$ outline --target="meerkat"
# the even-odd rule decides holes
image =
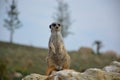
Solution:
[[[46,75],[50,75],[52,71],[59,71],[65,69],[69,69],[70,65],[70,57],[67,52],[64,46],[64,44],[61,33],[61,24],[57,23],[51,23],[53,24],[49,25],[49,27],[51,31],[51,35],[49,41],[49,45],[48,43],[49,50],[48,55],[46,59],[47,59],[48,69],[47,67]]]

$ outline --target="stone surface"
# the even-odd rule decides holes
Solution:
[[[108,66],[107,66],[102,70],[103,69],[91,68],[87,69],[85,72],[81,73],[74,70],[69,69],[67,70],[57,71],[59,72],[53,71],[52,73],[49,77],[42,75],[37,74],[33,74],[29,75],[22,79],[23,80],[120,80],[120,72],[119,74],[120,68],[120,62],[114,61]]]
[[[48,77],[47,76],[34,73],[31,74],[23,78],[22,80],[44,80]]]
[[[110,64],[110,65],[103,68],[104,71],[109,72],[115,72],[120,73],[120,62],[114,61]]]

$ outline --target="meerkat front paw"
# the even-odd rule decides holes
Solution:
[[[62,70],[63,67],[61,66],[56,66],[56,68],[58,71]]]
[[[61,45],[60,45],[59,49],[59,53],[62,53],[63,51],[63,47],[65,46]]]
[[[55,48],[53,44],[54,43],[50,43],[49,47],[53,54],[54,53],[55,55]]]
[[[52,49],[52,53],[56,54],[55,53],[55,49]]]

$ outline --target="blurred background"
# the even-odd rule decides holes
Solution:
[[[34,73],[45,74],[45,72],[47,65],[45,61],[45,57],[47,56],[48,52],[48,43],[50,35],[50,31],[49,26],[52,22],[58,22],[62,24],[62,34],[64,41],[65,46],[72,60],[71,64],[71,68],[81,72],[87,69],[87,68],[91,68],[95,67],[98,68],[102,68],[107,65],[108,65],[113,61],[115,60],[120,61],[120,35],[119,37],[120,31],[119,33],[120,27],[120,0],[66,0],[0,0],[0,80],[19,80],[23,77],[31,73]]]

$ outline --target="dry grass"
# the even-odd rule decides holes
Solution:
[[[46,68],[47,65],[45,61],[45,57],[47,56],[48,50],[43,48],[37,48],[30,46],[26,46],[17,44],[13,44],[2,42],[0,42],[0,58],[4,59],[5,61],[6,59],[7,65],[7,70],[10,72],[17,71],[23,73],[23,75],[25,75],[31,73],[45,74]],[[76,70],[77,71],[83,71],[88,68],[102,68],[110,63],[114,60],[118,60],[115,54],[114,56],[109,55],[105,54],[107,55],[102,54],[100,55],[96,55],[95,56],[94,51],[87,51],[89,50],[93,50],[91,49],[82,49],[81,51],[81,49],[77,51],[73,51],[69,52],[69,54],[71,57],[71,68]]]

